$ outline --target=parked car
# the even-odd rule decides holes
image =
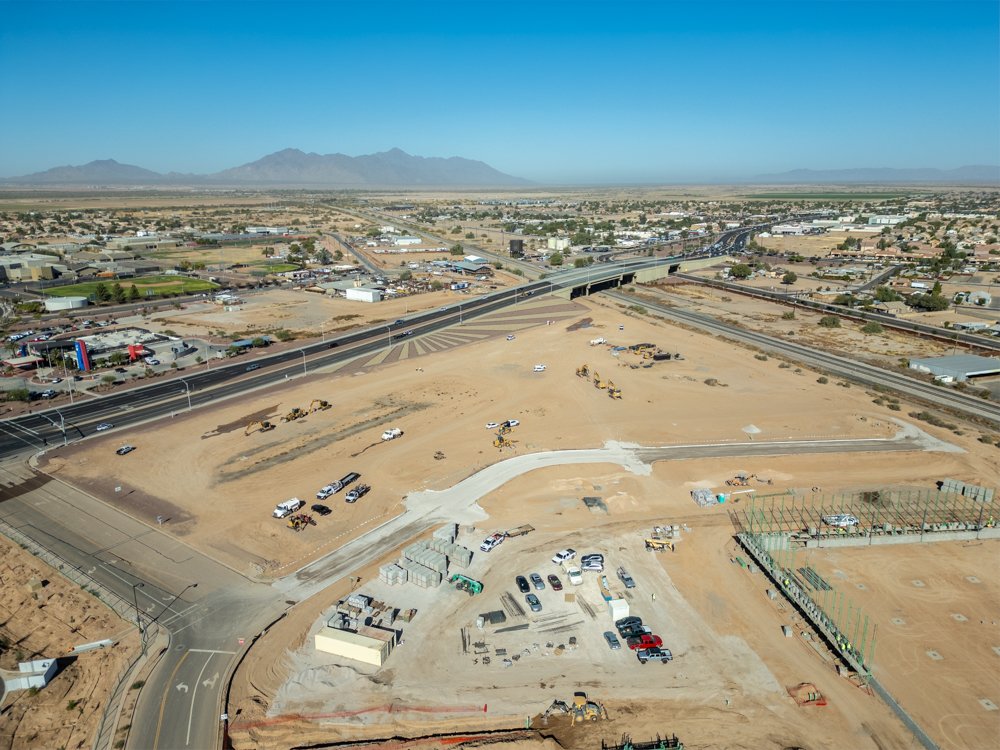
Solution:
[[[617,636],[613,632],[609,631],[605,631],[603,635],[608,645],[611,650],[621,650],[621,643]]]
[[[485,539],[479,549],[484,552],[488,552],[490,551],[503,542],[506,536],[503,532],[496,532]]]
[[[545,589],[545,584],[543,580],[540,575],[536,573],[530,574],[530,579],[532,584],[536,590],[541,590]]]
[[[620,630],[621,628],[631,626],[642,625],[642,619],[637,616],[628,616],[615,621],[615,627]]]
[[[532,612],[538,612],[542,611],[542,606],[538,598],[535,594],[529,593],[525,598]]]
[[[641,664],[645,664],[648,661],[659,661],[665,664],[672,660],[672,654],[670,650],[657,647],[652,647],[637,650],[636,653],[638,659]]]
[[[568,548],[556,553],[552,559],[552,563],[561,564],[566,561],[573,559],[576,554],[575,550]]]
[[[110,430],[115,426],[112,423],[102,422],[95,427],[95,431],[100,432]]]
[[[627,639],[641,636],[651,634],[652,632],[650,628],[641,624],[636,625],[628,625],[618,628],[619,634],[621,637]]]
[[[571,585],[581,585],[583,582],[583,578],[581,570],[574,566],[566,567],[566,573]]]
[[[515,336],[511,334],[512,335],[507,335],[506,339],[507,341],[511,341],[515,340]]]
[[[523,575],[519,575],[515,577],[515,582],[518,588],[521,593],[528,593],[531,589],[527,579]]]
[[[321,516],[326,516],[332,513],[332,510],[328,506],[320,504],[315,504],[311,506],[311,510],[315,513]]]
[[[627,589],[635,588],[635,581],[623,567],[619,567],[617,570],[617,575]]]
[[[546,366],[543,364],[535,364],[533,370],[536,373],[544,372],[546,370]]]
[[[510,419],[512,420],[507,420],[501,424],[506,427],[514,427],[519,426],[520,422],[516,419]]]
[[[117,455],[125,455],[135,450],[134,446],[127,444],[117,449],[116,452]]]
[[[627,646],[633,650],[644,649],[662,646],[662,639],[656,635],[648,633],[643,634],[630,637],[626,639]]]
[[[547,577],[549,584],[554,591],[560,591],[563,589],[563,585],[561,581],[557,576],[553,574],[549,574]]]
[[[495,429],[499,428],[499,423],[495,422],[490,422],[486,423],[486,429],[492,430]]]
[[[40,392],[40,397],[44,399],[51,399],[57,397],[57,392],[51,389],[47,389]]]
[[[344,500],[348,503],[353,503],[355,502],[369,492],[370,486],[366,484],[361,484],[356,487],[347,493]]]
[[[596,554],[582,556],[580,563],[581,567],[584,571],[604,572],[604,559],[602,555]]]

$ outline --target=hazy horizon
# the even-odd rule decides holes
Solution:
[[[211,173],[251,162],[285,148],[355,156],[399,148],[413,155],[474,158],[502,172],[543,184],[645,184],[735,182],[793,169],[938,168],[1000,164],[1000,5],[986,2],[641,3],[507,3],[503,12],[473,3],[381,4],[374,8],[338,3],[11,3],[0,36],[0,71],[7,115],[0,122],[0,177],[12,177],[106,158],[160,172]]]

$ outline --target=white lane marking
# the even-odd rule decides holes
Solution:
[[[214,656],[210,654],[199,673],[194,686],[194,690],[191,695],[191,699],[187,729],[186,741],[185,744],[186,746],[190,744],[190,736],[196,695],[198,688],[198,684],[201,680],[203,674],[209,663]]]

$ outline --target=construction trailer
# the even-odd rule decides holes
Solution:
[[[382,666],[392,650],[395,640],[395,634],[390,631],[372,632],[375,628],[365,628],[364,633],[347,631],[326,626],[316,633],[314,640],[316,649],[323,652],[377,666]]]

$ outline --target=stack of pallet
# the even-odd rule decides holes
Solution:
[[[437,571],[426,567],[410,559],[400,558],[399,565],[406,570],[409,582],[421,588],[430,588],[440,585],[442,578],[442,574]]]
[[[449,542],[442,538],[435,537],[427,542],[430,549],[446,556],[448,563],[453,566],[461,568],[467,568],[471,562],[473,553],[466,547]]]
[[[379,568],[379,579],[383,582],[389,585],[396,585],[406,583],[408,579],[408,574],[407,570],[394,563],[390,563]]]
[[[438,539],[443,540],[449,543],[454,543],[457,536],[458,528],[458,524],[450,523],[433,532],[433,539]]]

